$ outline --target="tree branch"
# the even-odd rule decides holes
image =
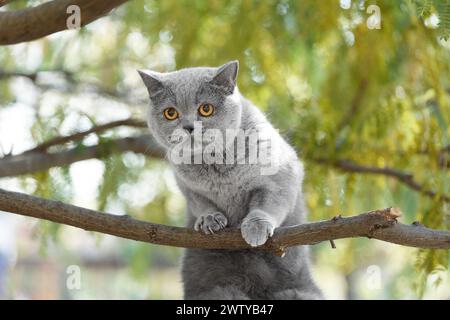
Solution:
[[[35,40],[42,37],[67,29],[67,19],[69,16],[66,11],[69,5],[76,5],[80,7],[81,15],[81,25],[83,26],[107,14],[116,7],[128,1],[129,0],[54,0],[34,7],[10,12],[0,12],[0,45],[6,45]]]
[[[94,126],[90,129],[85,131],[75,133],[71,135],[58,137],[49,140],[25,152],[25,153],[36,152],[42,152],[53,146],[64,144],[68,142],[75,142],[81,140],[88,135],[94,133],[98,133],[114,128],[121,126],[128,126],[142,128],[147,128],[146,122],[135,119],[130,118],[128,119],[120,120],[107,123],[102,125]]]
[[[156,224],[137,220],[127,215],[118,216],[74,206],[57,201],[48,200],[20,193],[0,189],[0,210],[77,227],[83,229],[154,244],[188,248],[217,249],[250,249],[241,236],[239,230],[229,229],[213,235],[205,235],[190,229]],[[346,218],[339,216],[327,221],[314,222],[288,227],[277,228],[272,238],[263,246],[258,249],[266,250],[282,256],[288,247],[299,245],[307,245],[337,239],[356,237],[368,237],[410,247],[450,249],[450,232],[429,229],[417,224],[409,226],[396,222],[400,214],[399,209],[389,208],[381,210],[377,210]]]
[[[150,135],[144,135],[137,137],[121,138],[105,142],[97,145],[86,147],[76,147],[63,151],[51,153],[43,152],[29,152],[18,155],[5,157],[0,160],[0,177],[9,177],[47,170],[52,167],[69,165],[76,162],[91,159],[97,159],[104,158],[114,153],[130,151],[137,153],[141,153],[156,158],[163,158],[164,154],[161,148],[156,143]]]
[[[7,79],[15,77],[24,77],[29,79],[35,82],[37,77],[37,73],[27,73],[15,71],[10,72],[12,71],[1,70],[0,68],[0,80],[3,79]],[[0,14],[1,16],[1,12]]]
[[[0,7],[2,7],[6,5],[10,2],[12,1],[4,0],[0,0]]]
[[[32,172],[43,171],[56,166],[62,166],[71,164],[75,162],[95,158],[103,158],[110,155],[115,152],[120,152],[131,151],[148,155],[158,158],[164,158],[164,153],[160,146],[156,143],[150,135],[144,135],[137,137],[123,138],[112,140],[96,145],[88,147],[76,147],[63,151],[50,153],[46,152],[49,147],[66,143],[70,141],[80,141],[86,136],[92,133],[98,133],[113,128],[121,126],[131,126],[141,128],[147,127],[144,121],[130,118],[95,126],[88,130],[70,135],[61,137],[57,137],[35,147],[18,155],[0,158],[0,178],[3,177],[15,176]],[[357,164],[349,160],[332,160],[324,158],[312,158],[316,163],[329,165],[346,172],[384,175],[395,179],[413,189],[429,197],[446,202],[450,202],[450,195],[440,194],[434,191],[428,189],[423,185],[419,184],[410,173],[387,167],[382,168]]]
[[[350,107],[347,112],[342,118],[337,127],[336,132],[339,133],[347,126],[351,124],[352,121],[358,113],[358,111],[361,105],[361,101],[362,101],[368,85],[368,81],[365,79],[361,79],[356,90],[356,94],[353,98],[351,102]],[[339,136],[339,134],[336,135]]]
[[[59,93],[72,95],[76,92],[87,93],[94,93],[110,99],[113,99],[125,104],[132,105],[138,105],[147,106],[147,99],[136,99],[134,92],[129,88],[125,88],[121,90],[105,87],[98,83],[84,79],[77,79],[71,71],[63,69],[58,69],[40,70],[33,72],[11,71],[0,69],[0,80],[13,78],[16,77],[22,77],[30,79],[35,86],[43,91],[52,90],[58,91]],[[65,86],[56,85],[49,83],[42,84],[40,80],[47,73],[52,73],[62,75],[68,86]]]
[[[147,155],[156,158],[164,158],[164,152],[161,148],[153,139],[150,135],[141,135],[143,136],[114,139],[97,145],[86,147],[75,147],[64,151],[48,153],[49,152],[27,151],[18,155],[0,158],[0,177],[9,177],[21,175],[39,171],[45,171],[52,167],[69,165],[76,162],[91,159],[96,159],[104,158],[114,153],[130,151]],[[372,174],[384,175],[395,179],[413,189],[427,196],[446,202],[450,202],[450,196],[445,194],[438,194],[437,192],[427,189],[422,185],[416,182],[412,174],[391,168],[387,167],[382,168],[369,166],[365,166],[357,164],[348,160],[330,160],[322,158],[318,159],[311,159],[317,163],[329,165],[345,172]],[[83,133],[75,134],[71,136],[58,138],[65,142],[71,137],[81,139],[83,134],[86,136],[88,131],[92,130],[97,133],[98,127],[95,127]],[[143,124],[139,120],[135,120],[138,128]],[[127,123],[131,125],[135,119]],[[106,123],[103,128],[108,127]]]
[[[383,175],[391,177],[406,185],[412,189],[421,193],[429,197],[446,202],[450,202],[450,195],[443,194],[439,194],[436,192],[428,189],[424,186],[415,181],[414,176],[410,173],[405,172],[391,168],[387,167],[376,167],[360,165],[348,160],[330,160],[321,158],[313,160],[317,163],[330,165],[340,170],[347,172],[362,173]]]

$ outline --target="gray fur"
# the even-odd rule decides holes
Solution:
[[[140,72],[150,94],[150,106],[148,114],[148,125],[156,140],[168,150],[172,145],[170,138],[174,130],[201,120],[204,128],[216,128],[223,131],[228,128],[248,130],[262,125],[269,135],[273,137],[280,154],[278,173],[271,175],[262,175],[258,164],[171,164],[178,184],[187,201],[187,227],[209,234],[224,228],[240,228],[243,238],[252,246],[261,245],[272,235],[274,228],[302,223],[306,214],[301,187],[304,173],[302,165],[293,149],[270,124],[258,108],[240,94],[236,85],[238,63],[234,61],[218,68],[189,68],[170,73]],[[186,249],[183,260],[182,275],[184,285],[184,298],[189,299],[321,299],[322,295],[310,276],[308,248],[304,246],[290,247],[283,259],[270,253],[254,250],[220,250]],[[213,104],[215,108],[214,116],[203,118],[197,114],[198,106],[205,102]],[[167,121],[163,116],[163,109],[174,106],[182,115],[176,121]],[[228,142],[227,148],[232,147],[233,142]]]

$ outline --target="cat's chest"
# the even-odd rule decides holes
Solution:
[[[206,197],[221,206],[226,206],[232,203],[238,203],[242,204],[249,192],[257,182],[257,178],[253,166],[245,165],[225,166],[184,166],[175,168],[177,175],[188,188]]]

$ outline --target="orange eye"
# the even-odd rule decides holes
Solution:
[[[167,108],[163,111],[163,114],[166,119],[171,121],[177,119],[179,115],[178,112],[175,108],[171,107]]]
[[[198,110],[199,114],[204,117],[208,117],[212,115],[214,112],[214,107],[213,105],[208,103],[201,104]]]

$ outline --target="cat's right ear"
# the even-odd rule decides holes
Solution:
[[[144,70],[137,70],[147,88],[150,97],[154,96],[160,92],[164,89],[163,83],[161,82],[160,77],[157,72],[150,71]]]
[[[218,69],[216,74],[210,82],[213,85],[222,89],[228,94],[232,94],[236,85],[237,76],[239,67],[239,62],[236,60],[231,61],[220,67]]]

